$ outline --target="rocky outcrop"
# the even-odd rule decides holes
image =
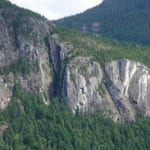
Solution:
[[[103,80],[103,72],[101,67],[99,63],[92,61],[90,58],[78,57],[72,60],[69,64],[66,69],[66,73],[64,77],[62,88],[62,99],[68,101],[69,106],[72,108],[73,112],[74,112],[79,109],[79,110],[84,112],[86,111],[90,112],[94,112],[97,111],[102,112],[106,115],[110,115],[115,121],[120,120],[120,116],[117,109],[112,101],[110,96],[104,85]]]
[[[45,39],[50,36],[51,32],[52,24],[42,17],[38,17],[35,15],[30,16],[26,15],[22,15],[21,20],[20,17],[21,10],[17,12],[17,10],[13,11],[8,9],[0,9],[0,88],[0,108],[3,109],[7,106],[12,97],[12,90],[15,83],[20,82],[23,88],[29,91],[35,92],[40,94],[45,104],[49,104],[49,90],[52,83],[52,73],[53,69],[50,66],[49,56],[48,51],[49,50]],[[5,14],[8,14],[7,18],[6,19]],[[11,15],[9,15],[10,13],[11,11]]]
[[[68,101],[69,105],[74,112],[78,109],[82,111],[91,111],[89,112],[98,111],[102,112],[106,115],[110,115],[115,121],[121,120],[126,121],[134,121],[136,116],[136,112],[139,111],[145,116],[149,116],[150,100],[150,69],[143,65],[137,62],[126,59],[115,61],[109,62],[104,65],[103,70],[99,63],[93,61],[92,62],[90,58],[78,57],[72,60],[67,67],[63,82],[62,89],[62,99]]]
[[[50,67],[48,51],[48,49],[43,43],[43,45],[36,47],[33,46],[35,45],[31,45],[30,44],[29,49],[34,49],[32,54],[32,50],[30,51],[31,55],[31,56],[28,57],[33,59],[31,60],[29,60],[33,66],[35,68],[28,73],[26,73],[20,76],[19,79],[21,83],[22,87],[23,87],[27,90],[30,90],[34,92],[38,92],[41,96],[45,104],[49,104],[49,92],[50,86],[52,83],[52,73],[53,69]]]
[[[14,84],[14,75],[11,73],[7,74],[9,75],[0,75],[0,109],[3,109],[7,107],[11,99],[13,93],[12,91]]]
[[[126,117],[130,116],[130,118],[134,117],[135,115],[135,111],[138,110],[145,116],[150,116],[150,110],[149,112],[150,104],[150,69],[142,64],[141,64],[137,62],[125,59],[123,60],[117,61],[113,61],[109,63],[106,64],[105,69],[105,70],[107,77],[106,85],[108,90],[110,93],[112,98],[116,104],[116,105],[120,110],[122,106],[124,110],[122,115],[128,114],[123,118],[127,119]]]
[[[8,127],[8,125],[6,124],[2,125],[0,125],[0,136],[1,138]]]
[[[98,107],[98,103],[100,108],[97,107],[97,109],[100,109],[102,104],[102,98],[99,94],[98,89],[102,81],[102,72],[101,68],[99,64],[95,62],[90,62],[90,60],[91,59],[87,58],[78,57],[71,61],[66,70],[66,73],[63,85],[63,94],[62,92],[63,98],[61,99],[68,99],[69,103],[69,104],[73,110],[76,110],[77,108],[85,110],[88,109],[91,104],[95,102],[96,105],[96,102]],[[64,92],[65,90],[66,92],[66,93]]]
[[[15,53],[13,43],[12,39],[14,38],[10,37],[9,33],[9,29],[8,29],[5,21],[3,17],[0,14],[0,66],[4,66],[10,64],[12,60],[13,61],[16,60],[18,56],[16,52]]]

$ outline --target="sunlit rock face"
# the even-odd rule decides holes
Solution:
[[[116,121],[122,120],[125,121],[135,121],[136,112],[139,111],[145,116],[149,116],[149,112],[150,104],[149,105],[150,97],[150,92],[149,88],[150,84],[150,72],[149,68],[138,62],[133,61],[126,59],[119,60],[106,63],[102,69],[100,64],[88,58],[80,57],[75,58],[68,64],[63,81],[62,90],[62,99],[68,101],[69,105],[74,112],[79,109],[79,110],[92,112],[97,111],[103,112],[104,114],[108,114]]]
[[[150,114],[149,110],[150,106],[150,69],[142,64],[141,64],[138,62],[132,61],[125,59],[123,60],[117,61],[113,61],[106,64],[105,69],[105,70],[108,80],[107,82],[112,82],[118,92],[118,93],[120,97],[115,96],[115,92],[111,92],[111,86],[109,86],[106,84],[108,89],[110,92],[113,100],[117,102],[116,103],[120,101],[123,106],[125,102],[128,105],[124,107],[126,107],[129,109],[128,112],[133,112],[133,110],[140,110],[143,115],[145,116],[149,116]]]

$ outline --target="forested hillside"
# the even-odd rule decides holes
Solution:
[[[140,149],[145,150],[150,149],[150,144],[149,146],[150,138],[150,119],[146,118],[146,119],[138,117],[136,122],[130,123],[115,123],[109,119],[103,118],[99,113],[95,114],[83,114],[77,113],[74,116],[71,111],[66,104],[60,104],[57,99],[53,99],[50,106],[46,106],[38,96],[34,94],[27,92],[20,88],[19,84],[14,87],[14,95],[12,100],[8,108],[4,111],[0,113],[1,125],[7,125],[8,127],[2,138],[0,138],[0,149],[5,150],[21,150],[26,149],[31,150],[35,149],[36,150],[84,150],[97,150],[101,149],[106,150],[110,149],[119,150],[131,150]]]
[[[120,150],[150,149],[150,119],[143,117],[144,106],[142,111],[135,110],[135,120],[129,120],[130,122],[121,119],[115,123],[106,110],[102,111],[87,111],[76,109],[74,112],[68,104],[70,99],[62,99],[61,94],[63,90],[62,85],[65,88],[64,80],[67,75],[66,70],[72,69],[73,71],[79,68],[79,74],[72,74],[70,83],[75,81],[77,75],[88,78],[88,66],[79,63],[85,60],[92,66],[90,72],[97,72],[95,65],[101,66],[103,69],[106,63],[116,60],[129,59],[137,62],[138,68],[147,66],[142,75],[146,72],[148,77],[150,62],[150,48],[141,46],[137,44],[133,44],[105,38],[98,38],[89,34],[82,33],[76,30],[56,25],[37,14],[28,10],[19,8],[5,0],[0,0],[0,51],[1,55],[0,60],[0,149],[3,150],[102,150]],[[106,88],[102,80],[102,84],[93,92],[101,94],[107,102],[105,98]],[[73,64],[73,61],[76,57],[79,62]],[[82,88],[78,90],[84,93],[87,92]],[[118,107],[122,108],[121,103],[117,103]],[[132,100],[134,108],[136,102]],[[149,102],[144,101],[147,107]],[[95,75],[91,76],[95,79]]]
[[[150,5],[149,0],[104,0],[103,3],[95,7],[84,12],[84,13],[73,16],[58,20],[57,23],[67,26],[76,28],[83,32],[88,32],[92,33],[97,36],[113,38],[123,41],[134,42],[140,43],[138,44],[150,45]]]
[[[60,103],[57,98],[51,99],[50,105],[46,106],[42,101],[39,95],[31,92],[28,92],[21,87],[19,83],[16,83],[13,90],[13,97],[7,109],[0,112],[0,116],[1,126],[7,126],[7,129],[4,133],[0,140],[0,148],[5,150],[24,149],[38,149],[59,150],[57,149],[66,150],[84,150],[113,149],[117,150],[124,149],[122,150],[130,149],[128,150],[141,149],[149,149],[150,124],[150,118],[142,118],[141,113],[137,114],[136,122],[126,123],[115,123],[109,118],[104,117],[101,113],[96,113],[92,114],[76,112],[75,116],[66,103]],[[73,57],[78,56],[86,56],[87,54],[91,56],[96,60],[103,63],[109,60],[117,59],[126,57],[127,58],[135,59],[139,60],[149,66],[149,49],[142,47],[138,45],[134,45],[126,43],[121,43],[117,41],[96,38],[82,34],[77,31],[72,29],[68,29],[61,27],[57,27],[52,31],[61,37],[59,40],[63,42],[67,41],[69,46],[71,42],[74,48],[72,51]],[[15,65],[12,65],[10,69],[15,70],[13,71],[18,72]],[[129,55],[130,50],[132,50],[132,55]],[[84,40],[80,42],[80,38]],[[90,43],[89,45],[84,43]]]

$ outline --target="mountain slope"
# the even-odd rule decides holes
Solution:
[[[59,149],[73,150],[110,149],[149,149],[150,119],[145,117],[149,117],[149,104],[150,58],[150,48],[143,47],[135,44],[123,43],[113,40],[98,38],[90,35],[86,35],[74,30],[55,25],[43,17],[28,10],[22,9],[4,0],[0,0],[0,137],[0,149],[50,149],[54,150]]]
[[[78,109],[87,109],[90,111],[98,111],[102,112],[107,113],[116,121],[123,120],[130,121],[135,119],[135,114],[140,110],[144,116],[149,116],[148,113],[149,109],[150,108],[146,109],[147,101],[149,101],[149,68],[145,67],[141,63],[130,61],[133,60],[140,61],[146,64],[150,58],[149,55],[149,51],[147,48],[143,48],[137,45],[131,45],[127,43],[122,44],[117,41],[113,41],[97,38],[86,36],[74,30],[66,30],[61,27],[54,31],[59,34],[63,42],[68,42],[64,43],[72,47],[70,53],[74,59],[69,60],[69,62],[66,67],[65,76],[64,75],[62,94],[64,98],[62,99],[67,99],[71,108],[74,110]],[[123,58],[128,58],[127,60]],[[145,80],[141,79],[145,78]],[[145,87],[146,89],[144,93]],[[144,95],[146,91],[146,95]],[[114,61],[111,60],[118,60]],[[137,81],[140,80],[141,82]]]
[[[2,88],[0,98],[0,108],[3,109],[7,107],[13,96],[13,89],[17,83],[25,90],[38,94],[47,106],[50,102],[50,98],[58,97],[60,101],[67,102],[74,113],[77,110],[93,112],[98,111],[102,113],[107,114],[115,121],[131,121],[135,120],[136,112],[140,111],[144,116],[149,116],[149,110],[148,106],[149,96],[149,72],[150,60],[149,48],[145,48],[140,46],[126,43],[120,43],[117,41],[102,39],[82,34],[72,29],[67,29],[62,27],[56,26],[44,18],[30,11],[18,8],[17,6],[13,5],[6,1],[1,1],[5,3],[1,5],[0,19],[1,21],[1,39],[0,76],[1,80],[0,84]],[[116,104],[117,101],[123,105],[124,109],[120,109],[121,106]],[[112,91],[116,93],[119,97],[113,96]],[[114,76],[109,76],[110,72],[112,72]],[[147,81],[141,79],[145,76]],[[145,92],[143,89],[148,88]],[[106,65],[109,61],[110,65]],[[133,91],[130,87],[134,87]],[[134,93],[139,93],[136,95],[132,94]]]
[[[135,42],[140,44],[149,45],[150,45],[150,5],[149,0],[125,0],[127,1],[119,0],[104,0],[103,3],[93,8],[88,10],[84,13],[73,16],[58,20],[57,23],[71,27],[74,27],[84,32],[89,32],[94,34],[98,36],[113,38],[123,41]]]
[[[0,25],[1,29],[0,34],[0,66],[1,80],[2,80],[1,84],[7,84],[1,93],[0,108],[5,108],[10,100],[13,94],[12,90],[16,82],[20,82],[25,89],[40,93],[42,96],[45,103],[48,103],[49,92],[49,87],[52,80],[50,73],[52,69],[49,66],[49,56],[46,50],[48,49],[45,40],[45,38],[51,34],[53,24],[48,21],[44,18],[39,15],[27,10],[19,8],[15,5],[13,5],[9,2],[2,0],[0,3],[0,20],[1,24]],[[5,82],[4,78],[8,79]]]

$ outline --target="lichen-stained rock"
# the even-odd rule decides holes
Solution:
[[[95,105],[97,101],[97,103],[102,104],[102,99],[99,94],[97,90],[102,81],[102,71],[100,67],[100,65],[95,62],[91,63],[89,58],[78,57],[71,61],[71,63],[67,66],[66,71],[65,80],[64,78],[63,93],[63,99],[68,99],[69,104],[73,110],[80,109],[86,109],[95,102]],[[65,94],[64,92],[65,90],[66,92]],[[101,107],[100,104],[99,107]]]
[[[0,125],[0,136],[1,138],[8,127],[8,125],[7,124],[4,124]]]
[[[105,82],[106,88],[107,86],[108,92],[109,92],[114,103],[117,109],[118,110],[122,121],[134,121],[135,119],[135,110],[133,108],[132,104],[130,104],[127,98],[127,97],[124,96],[116,86],[111,80],[109,80]]]
[[[62,94],[62,100],[67,100],[69,104],[73,111],[74,112],[78,109],[81,111],[87,111],[92,112],[97,111],[104,112],[107,116],[107,114],[111,114],[113,119],[116,121],[120,119],[119,113],[118,112],[114,106],[114,105],[104,85],[103,84],[103,74],[102,69],[99,63],[93,61],[92,62],[90,58],[80,57],[75,57],[69,64],[66,69],[66,73],[64,77],[63,83]]]
[[[9,33],[9,29],[8,29],[6,24],[5,21],[1,15],[0,16],[0,67],[3,66],[4,66],[11,63],[11,61],[18,59],[16,58],[18,57],[16,52],[14,52],[14,49],[12,39],[14,38],[10,37]]]
[[[106,63],[105,67],[105,71],[107,78],[106,86],[115,104],[121,115],[125,120],[130,120],[128,121],[134,120],[135,114],[136,111],[140,111],[144,116],[150,116],[150,69],[142,64],[138,62],[133,61],[126,59],[121,59],[123,60],[108,62],[110,63]],[[123,107],[123,109],[120,108]]]
[[[48,46],[46,40],[50,35],[53,24],[48,21],[44,18],[33,15],[32,16],[24,15],[20,17],[20,11],[12,11],[14,10],[9,11],[9,7],[8,9],[1,9],[0,12],[0,77],[1,81],[0,82],[0,96],[1,108],[5,108],[8,104],[12,97],[12,87],[8,87],[7,79],[5,82],[3,80],[11,73],[14,77],[13,84],[12,82],[13,87],[18,81],[22,87],[29,91],[35,92],[40,94],[45,104],[49,104],[49,92],[50,86],[52,82],[52,69],[50,65]],[[6,19],[5,14],[9,14]]]
[[[35,48],[35,52],[36,56],[35,60],[31,60],[34,62],[34,61],[37,62],[36,66],[34,67],[37,67],[37,70],[34,70],[29,73],[22,75],[19,77],[22,87],[33,92],[38,92],[41,96],[45,104],[49,104],[49,94],[50,86],[52,83],[52,74],[51,76],[52,68],[50,67],[48,51],[47,52],[44,46],[43,47],[39,47]]]
[[[99,63],[93,61],[89,58],[81,57],[76,57],[69,63],[66,69],[63,81],[62,90],[62,100],[66,100],[74,113],[78,109],[81,111],[86,111],[93,112],[98,111],[102,112],[106,115],[110,116],[115,121],[135,121],[137,111],[139,111],[145,116],[150,116],[150,69],[142,64],[138,62],[133,61],[126,59],[118,60],[109,62],[104,65],[103,70]]]
[[[13,92],[12,91],[14,84],[14,75],[11,73],[7,74],[9,75],[0,75],[0,109],[3,109],[7,107],[12,97]]]

